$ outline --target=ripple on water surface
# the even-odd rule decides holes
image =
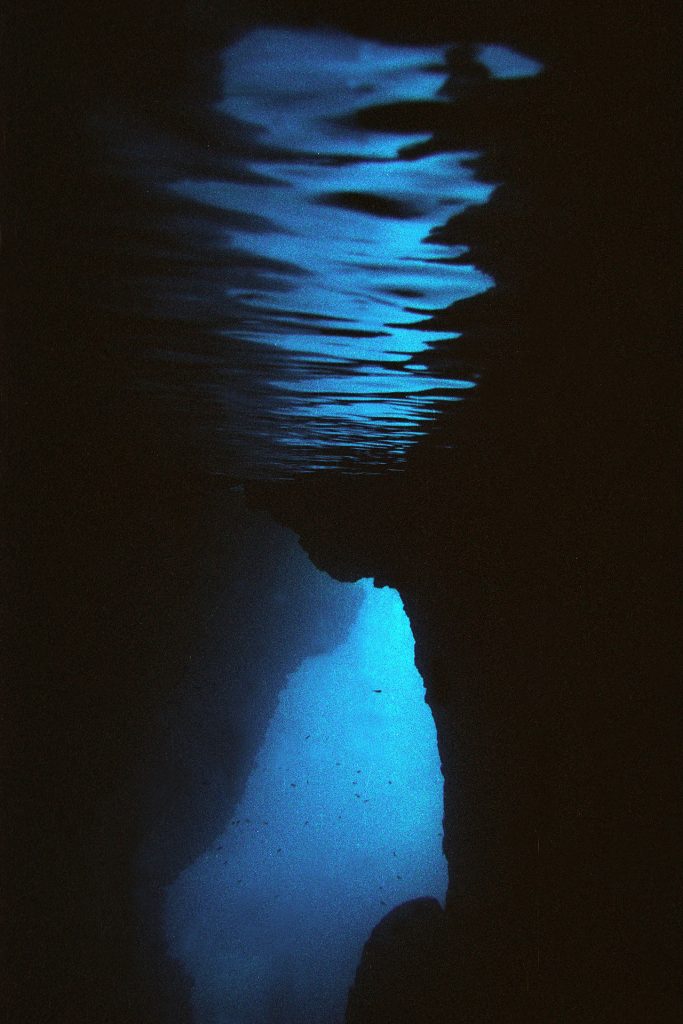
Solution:
[[[485,202],[493,188],[476,182],[466,163],[473,153],[411,154],[407,148],[430,137],[429,130],[413,129],[368,130],[359,114],[366,108],[418,104],[428,100],[448,106],[439,93],[447,78],[446,46],[413,47],[366,41],[338,33],[262,27],[248,32],[224,53],[220,111],[238,126],[242,152],[232,152],[226,178],[184,178],[168,186],[175,194],[225,212],[224,246],[230,256],[224,278],[233,316],[224,341],[262,347],[269,406],[268,417],[246,429],[245,442],[251,441],[253,461],[263,457],[282,468],[330,464],[354,451],[361,460],[365,451],[399,462],[440,401],[456,400],[476,382],[431,374],[419,360],[420,353],[449,333],[415,329],[431,312],[490,287],[491,280],[461,259],[465,251],[430,240],[430,231],[470,204]]]

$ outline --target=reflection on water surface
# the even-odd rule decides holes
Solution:
[[[429,138],[429,132],[368,131],[355,123],[359,108],[437,100],[447,76],[446,47],[407,47],[360,40],[336,33],[261,27],[248,33],[225,52],[220,110],[243,125],[244,151],[231,165],[229,179],[184,178],[169,185],[173,192],[230,213],[223,243],[232,260],[224,279],[234,318],[224,340],[275,347],[287,354],[287,373],[270,375],[271,407],[279,421],[268,426],[279,464],[330,464],[338,458],[336,445],[399,460],[434,408],[435,398],[456,400],[474,381],[432,376],[418,358],[431,342],[448,335],[414,329],[431,311],[490,287],[490,279],[465,262],[452,262],[464,252],[429,240],[430,231],[469,204],[486,201],[493,188],[476,182],[464,163],[471,153],[441,153],[414,158],[405,148]]]
[[[118,172],[136,179],[156,220],[151,232],[134,220],[126,242],[141,252],[142,275],[130,270],[136,313],[148,318],[143,387],[168,392],[180,411],[201,417],[200,406],[210,411],[217,434],[214,463],[236,477],[282,476],[334,465],[347,471],[400,468],[413,442],[424,435],[437,414],[476,389],[476,373],[458,359],[458,335],[446,317],[432,315],[492,287],[493,281],[469,262],[466,246],[452,244],[443,226],[468,207],[486,202],[496,186],[475,180],[473,151],[455,151],[448,132],[459,95],[487,79],[525,77],[538,73],[539,65],[502,47],[408,46],[360,39],[337,32],[261,26],[243,33],[220,56],[213,107],[174,109],[170,132],[163,118],[148,138],[144,128],[110,122],[107,129]],[[438,345],[438,361],[425,355]],[[118,301],[128,293],[119,283]]]

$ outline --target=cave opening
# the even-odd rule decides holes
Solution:
[[[395,905],[423,895],[445,900],[448,867],[442,851],[443,787],[434,722],[424,698],[423,681],[414,664],[414,638],[398,592],[388,588],[377,589],[367,578],[352,585],[361,595],[361,605],[345,639],[331,650],[305,658],[286,680],[242,794],[218,838],[167,888],[165,922],[168,955],[179,961],[192,980],[193,1017],[198,1024],[332,1024],[343,1019],[347,995],[364,943],[374,925]]]

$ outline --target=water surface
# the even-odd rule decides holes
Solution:
[[[406,46],[363,40],[339,32],[257,26],[244,34],[223,52],[219,91],[202,147],[202,124],[189,124],[181,153],[162,141],[155,159],[165,173],[155,182],[147,169],[147,187],[169,205],[165,223],[187,246],[181,275],[151,275],[145,283],[156,323],[172,315],[184,324],[182,336],[209,336],[202,344],[179,340],[166,350],[162,332],[151,357],[174,365],[211,404],[221,438],[241,475],[270,476],[330,466],[397,468],[443,404],[459,401],[476,387],[476,374],[429,371],[422,356],[434,344],[457,338],[456,332],[426,327],[430,313],[489,288],[493,282],[468,262],[465,247],[445,244],[437,230],[454,214],[487,200],[494,187],[475,180],[471,152],[423,151],[435,113],[446,118],[450,108],[448,46]],[[140,142],[140,167],[149,159],[150,146]]]

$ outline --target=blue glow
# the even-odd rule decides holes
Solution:
[[[222,179],[183,178],[168,186],[171,192],[232,214],[223,239],[233,262],[225,271],[225,294],[233,302],[235,324],[223,332],[227,352],[232,341],[286,353],[288,364],[280,379],[273,378],[271,413],[279,417],[278,429],[269,431],[281,452],[301,446],[327,447],[320,457],[330,462],[330,418],[346,429],[349,446],[357,447],[358,432],[372,425],[373,415],[364,416],[364,402],[352,405],[345,400],[372,392],[384,402],[384,419],[399,428],[399,434],[376,433],[372,444],[402,455],[436,407],[435,391],[448,390],[452,402],[475,382],[432,377],[409,360],[436,342],[453,338],[453,331],[415,329],[433,311],[492,287],[491,279],[471,265],[446,261],[464,251],[432,240],[429,232],[470,205],[486,202],[494,188],[476,181],[466,161],[476,154],[443,152],[410,159],[402,148],[430,138],[429,133],[359,128],[356,115],[366,107],[428,100],[440,103],[439,89],[447,79],[446,46],[404,46],[372,42],[333,32],[263,27],[248,32],[224,53],[222,112],[231,118],[243,140],[241,152],[229,155],[233,172]],[[226,393],[225,405],[234,413],[234,394]],[[408,405],[393,398],[398,394],[411,395]]]
[[[492,44],[480,47],[477,54],[479,62],[487,67],[493,77],[500,79],[527,78],[537,76],[543,69],[543,65],[539,62],[504,46]]]
[[[294,1024],[335,1024],[342,1021],[346,995],[365,940],[374,924],[398,902],[425,894],[444,900],[447,880],[446,863],[441,850],[442,784],[433,719],[423,699],[423,683],[414,665],[413,637],[398,593],[360,581],[365,598],[348,639],[332,653],[307,659],[288,680],[241,800],[219,841],[178,878],[167,893],[167,933],[169,954],[182,962],[194,981],[193,1004],[196,1024]]]
[[[260,127],[268,144],[315,155],[335,153],[347,154],[351,144],[356,155],[372,157],[393,157],[398,146],[416,138],[399,134],[378,136],[339,125],[330,132],[329,121],[347,114],[360,104],[418,100],[435,91],[445,76],[444,47],[405,47],[360,39],[339,32],[262,27],[252,30],[227,50],[224,73],[225,109],[242,120]],[[312,127],[326,121],[322,138]]]

